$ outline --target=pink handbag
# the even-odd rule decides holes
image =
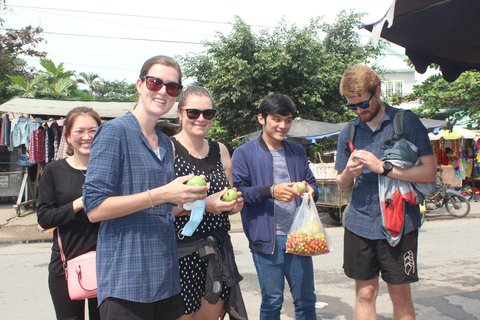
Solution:
[[[57,237],[66,277],[69,295],[71,300],[85,300],[85,299],[97,297],[96,268],[96,251],[91,251],[74,258],[67,261],[64,254],[58,228],[57,230]]]

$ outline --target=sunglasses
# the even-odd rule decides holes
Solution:
[[[347,108],[351,110],[356,110],[358,106],[359,107],[363,109],[369,108],[370,106],[370,102],[374,95],[374,93],[373,92],[368,100],[357,104],[345,104]]]
[[[204,109],[206,110],[192,109],[180,108],[180,109],[185,111],[188,118],[188,119],[195,120],[199,118],[200,114],[203,114],[203,118],[206,120],[212,120],[214,117],[216,113],[216,109]]]
[[[140,79],[147,81],[146,82],[146,86],[148,90],[153,91],[159,91],[165,85],[166,89],[167,94],[173,97],[177,97],[180,93],[183,87],[181,84],[173,82],[166,83],[162,80],[156,77],[150,76],[146,76]]]

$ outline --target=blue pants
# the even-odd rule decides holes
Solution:
[[[284,299],[285,278],[289,286],[294,302],[296,320],[304,320],[317,319],[315,307],[316,299],[314,284],[314,275],[312,258],[285,253],[286,236],[276,236],[276,240],[275,249],[273,255],[252,251],[253,259],[256,269],[261,289],[262,301],[260,311],[260,319],[280,319],[280,313]]]

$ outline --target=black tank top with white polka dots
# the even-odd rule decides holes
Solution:
[[[175,147],[175,172],[177,177],[193,174],[198,175],[205,175],[207,183],[210,183],[209,195],[216,193],[224,189],[225,187],[230,188],[229,182],[222,166],[220,150],[218,142],[208,140],[209,152],[205,158],[199,159],[189,154],[188,150],[179,142],[174,137],[170,137]],[[217,215],[206,212],[201,222],[193,235],[205,234],[207,235],[220,228],[224,228],[226,231],[230,230],[230,224],[227,212]],[[190,215],[176,217],[175,222],[175,226],[177,234],[185,225],[189,221]],[[188,236],[183,239],[188,241]]]

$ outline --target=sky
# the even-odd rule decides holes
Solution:
[[[75,70],[77,74],[81,72],[94,72],[106,80],[124,80],[130,83],[135,83],[144,60],[159,54],[173,56],[204,51],[202,41],[214,40],[217,32],[229,35],[236,14],[257,33],[263,29],[276,27],[282,18],[291,24],[295,23],[299,28],[307,25],[311,19],[321,15],[327,23],[333,23],[340,10],[363,12],[368,13],[363,22],[368,22],[381,18],[392,1],[384,0],[281,0],[274,1],[256,0],[229,1],[211,0],[195,1],[191,0],[177,1],[119,1],[86,0],[82,1],[36,0],[5,0],[10,10],[0,13],[5,22],[4,27],[11,28],[21,28],[29,25],[42,27],[44,31],[43,37],[47,40],[47,44],[41,44],[39,48],[48,53],[47,57],[57,64],[63,62],[66,70]],[[39,68],[38,59],[27,57],[28,64]],[[364,30],[360,33],[367,39],[371,34]]]

